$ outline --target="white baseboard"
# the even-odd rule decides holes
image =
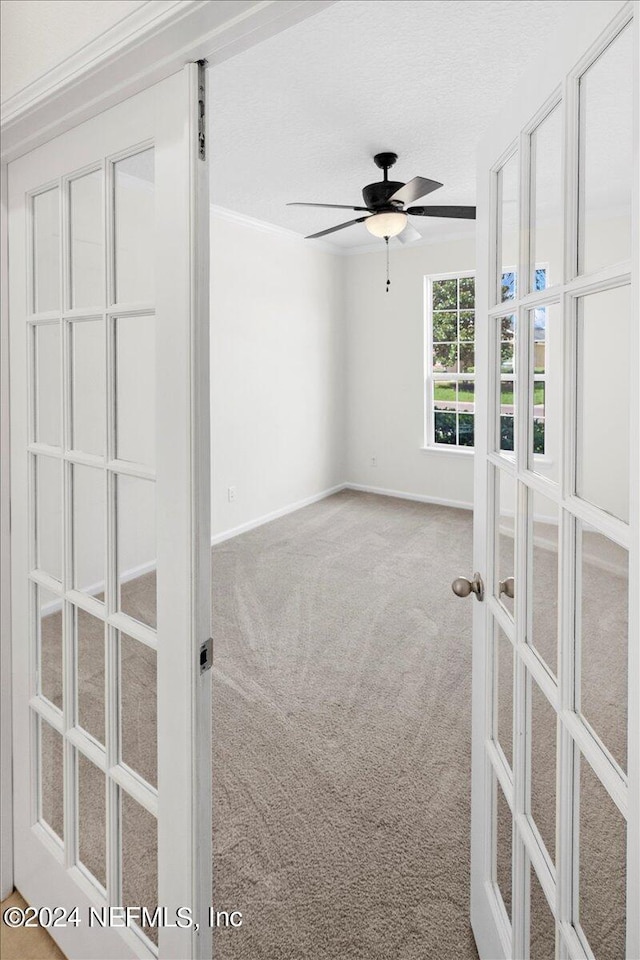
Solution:
[[[461,501],[445,498],[440,498],[426,495],[369,486],[360,484],[346,483],[343,488],[347,489],[389,497],[409,500],[429,504],[438,505],[467,510],[473,510],[473,502]]]
[[[213,535],[211,540],[212,546],[218,544],[305,507],[329,497],[347,488],[347,484],[339,484],[333,487],[320,492],[302,500],[293,503],[229,529]]]

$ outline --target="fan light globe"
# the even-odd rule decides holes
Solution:
[[[407,214],[400,212],[382,212],[374,215],[365,220],[365,225],[368,231],[374,236],[381,238],[388,238],[395,237],[403,231],[407,223]]]

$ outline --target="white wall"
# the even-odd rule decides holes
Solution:
[[[211,372],[212,394],[212,526],[216,535],[319,494],[345,481],[344,363],[345,359],[343,297],[345,259],[324,251],[284,231],[264,230],[214,212],[212,223]],[[238,499],[229,503],[228,487],[235,486]]]
[[[144,4],[144,0],[85,0],[3,0],[0,4],[1,34],[1,70],[2,102],[7,100],[118,22]]]
[[[475,269],[475,239],[471,236],[467,239],[391,250],[391,286],[389,294],[385,293],[385,255],[382,241],[380,253],[363,253],[346,258],[347,388],[348,455],[347,478],[351,483],[469,504],[473,497],[473,455],[421,449],[424,442],[424,278],[426,274],[471,270]],[[374,456],[378,465],[370,465]]]

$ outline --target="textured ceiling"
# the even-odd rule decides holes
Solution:
[[[475,200],[475,149],[484,128],[529,66],[533,64],[573,4],[568,0],[339,0],[334,6],[211,69],[212,203],[306,235],[357,216],[349,212],[285,207],[288,200],[360,204],[362,186],[381,177],[371,158],[377,151],[390,150],[400,154],[391,176],[403,182],[418,174],[446,184],[425,203],[473,204]],[[451,235],[473,228],[464,221],[413,219],[424,238]],[[339,246],[358,246],[372,239],[361,224],[327,238]]]

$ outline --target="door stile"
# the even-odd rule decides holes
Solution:
[[[640,378],[632,375],[630,385],[630,475],[632,479],[630,495],[630,529],[632,533],[629,555],[629,570],[630,584],[637,586],[629,591],[628,702],[628,744],[627,773],[629,794],[627,828],[627,902],[636,905],[639,909],[627,911],[627,952],[629,956],[640,956],[640,591],[636,588],[640,581],[640,483],[632,483],[640,477]],[[640,113],[640,30],[640,1],[634,0],[633,11],[635,98],[633,120],[634,165],[632,183],[632,235],[631,246],[633,279],[632,286],[632,316],[637,320],[631,324],[630,345],[631,362],[640,365],[640,241]]]

